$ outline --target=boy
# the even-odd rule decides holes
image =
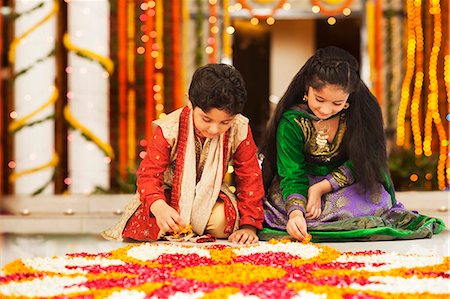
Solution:
[[[241,115],[247,96],[244,82],[241,75],[234,67],[224,64],[208,64],[195,71],[189,89],[189,104],[154,122],[155,127],[153,138],[149,143],[147,154],[141,163],[137,173],[138,190],[135,198],[127,207],[119,223],[111,229],[102,233],[106,239],[121,239],[125,237],[142,241],[156,240],[166,234],[178,234],[182,227],[190,225],[194,233],[200,235],[209,234],[216,238],[228,238],[229,241],[239,243],[254,243],[258,241],[256,231],[262,228],[263,217],[262,200],[264,192],[260,168],[257,159],[257,149],[252,137],[248,119]],[[229,163],[232,159],[235,169],[237,189],[236,196],[223,181]]]

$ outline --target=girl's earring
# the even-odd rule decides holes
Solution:
[[[302,99],[304,103],[305,101],[305,104],[308,100],[308,99],[307,95],[304,95],[303,99]]]
[[[346,102],[343,109],[348,109],[350,105],[348,102]]]

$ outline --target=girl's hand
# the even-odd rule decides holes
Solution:
[[[315,219],[319,217],[321,213],[321,198],[322,194],[311,187],[315,186],[314,185],[309,188],[308,195],[308,199],[306,207],[306,219]]]
[[[308,199],[306,207],[306,219],[314,219],[318,218],[321,214],[322,210],[321,209],[321,197],[332,190],[332,187],[328,180],[323,180],[309,187],[308,194]]]
[[[293,210],[289,215],[289,219],[286,226],[286,230],[289,234],[289,235],[298,240],[302,240],[307,237],[308,237],[306,221],[302,211],[298,210]]]
[[[162,232],[180,232],[180,226],[183,227],[181,216],[179,214],[175,209],[171,207],[163,200],[157,200],[151,205],[150,209],[151,213],[155,216],[156,222],[158,226]]]
[[[257,243],[259,239],[256,233],[256,228],[252,226],[248,225],[244,225],[239,229],[234,232],[228,237],[228,241],[235,243],[246,244],[250,244]]]

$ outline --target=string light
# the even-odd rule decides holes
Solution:
[[[209,0],[209,5],[210,17],[208,18],[209,28],[209,37],[207,40],[208,45],[205,49],[205,51],[208,55],[208,62],[211,63],[215,63],[216,61],[216,37],[219,30],[218,31],[217,21],[218,19],[217,14],[217,10],[216,3],[217,5],[217,0]]]
[[[430,55],[428,72],[429,74],[428,98],[424,129],[424,143],[423,141],[424,152],[426,156],[431,156],[432,152],[431,143],[432,145],[432,124],[434,123],[437,130],[439,142],[439,152],[437,170],[437,174],[438,188],[441,190],[445,189],[445,168],[447,157],[447,152],[448,138],[439,113],[438,100],[439,96],[437,70],[438,68],[438,60],[442,38],[442,25],[440,4],[439,0],[430,1],[430,7],[429,12],[433,17],[433,42]]]
[[[407,0],[406,4],[407,10],[407,46],[406,65],[406,69],[404,79],[402,85],[401,91],[399,108],[397,118],[397,140],[396,142],[398,146],[405,146],[405,139],[406,129],[405,125],[406,119],[406,112],[408,107],[410,95],[410,87],[414,72],[415,66],[415,57],[416,43],[414,23],[415,11],[414,4],[414,0]]]
[[[444,80],[446,89],[447,99],[447,104],[448,108],[446,118],[447,121],[450,122],[450,55],[445,55],[444,60]],[[450,185],[450,143],[447,139],[447,156],[446,169],[446,173],[447,187],[449,187]],[[446,52],[448,53],[448,47]],[[449,127],[449,125],[446,126]]]
[[[424,77],[423,67],[424,55],[424,40],[422,22],[422,0],[415,0],[414,4],[415,16],[413,19],[416,41],[416,55],[414,83],[413,92],[411,103],[411,123],[415,150],[414,151],[416,156],[421,156],[423,151],[422,150],[422,139],[420,125],[420,114],[419,116],[422,90],[423,83]]]

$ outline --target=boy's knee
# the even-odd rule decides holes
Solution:
[[[213,236],[217,238],[227,238],[231,234],[224,233],[224,231],[226,227],[226,220],[223,201],[219,199],[215,204],[212,210],[212,212],[205,230],[205,233],[211,234]]]

